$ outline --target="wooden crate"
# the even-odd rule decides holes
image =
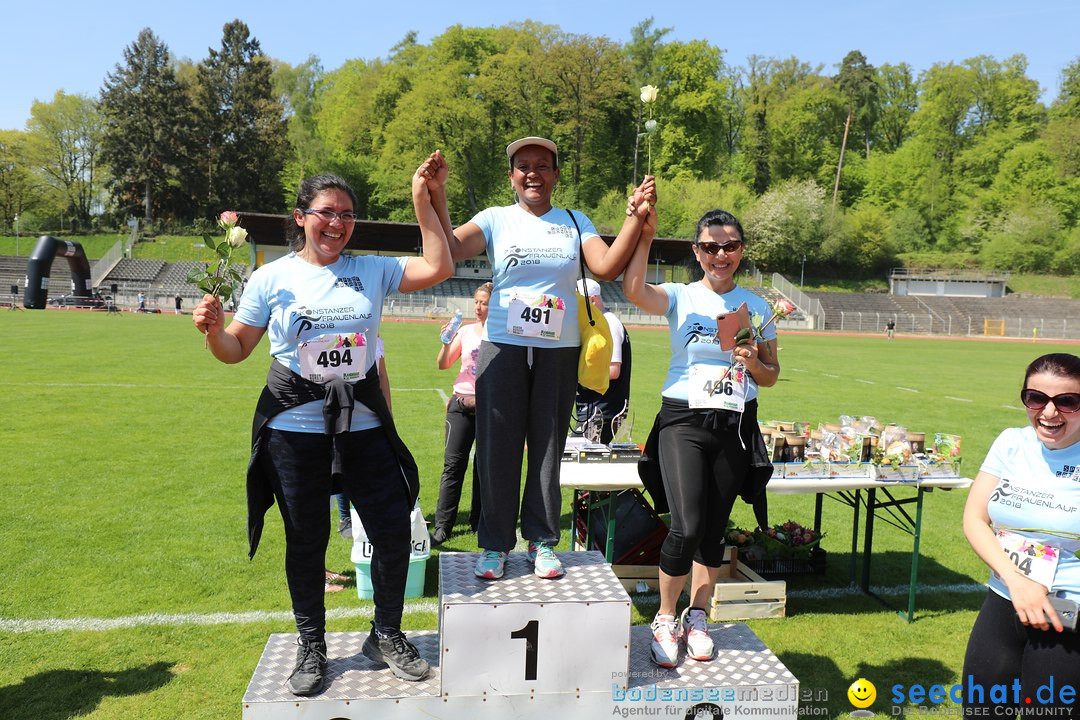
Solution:
[[[640,592],[644,588],[651,592],[659,592],[658,575],[658,567],[654,565],[634,565],[612,564],[613,571],[628,592]],[[731,578],[736,576],[737,554],[735,548],[727,548],[720,575],[723,578]],[[691,581],[688,577],[685,589],[689,594],[691,587]],[[639,587],[639,582],[644,584]]]
[[[716,584],[712,598],[709,617],[712,622],[765,618],[782,618],[786,616],[786,582],[781,580],[768,581],[744,565],[734,563],[735,577],[721,577]]]

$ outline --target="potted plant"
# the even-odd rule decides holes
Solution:
[[[797,522],[790,520],[768,528],[749,531],[736,527],[729,523],[726,539],[728,544],[737,548],[740,561],[759,574],[766,575],[770,574],[823,573],[825,568],[825,551],[819,546],[823,534],[815,529],[805,527]]]

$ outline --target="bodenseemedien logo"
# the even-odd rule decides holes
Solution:
[[[849,714],[853,717],[872,717],[873,713],[866,709],[873,703],[876,698],[876,688],[870,681],[864,678],[859,678],[849,686],[847,693],[849,701],[856,709]]]

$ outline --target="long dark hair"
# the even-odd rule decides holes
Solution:
[[[355,193],[345,180],[334,174],[323,174],[304,179],[300,184],[294,208],[301,210],[309,209],[312,202],[319,193],[329,190],[336,189],[345,192],[349,197],[355,210],[359,203]],[[303,227],[297,224],[291,213],[286,220],[286,237],[292,250],[297,253],[305,247],[306,240]]]
[[[703,231],[712,226],[721,226],[734,227],[738,232],[739,238],[745,242],[745,233],[739,220],[733,214],[721,209],[713,209],[705,213],[699,220],[696,226],[694,235],[691,239],[691,243],[697,242]],[[704,278],[704,272],[697,260],[691,247],[689,256],[685,261],[689,282],[695,282]]]
[[[1041,356],[1030,363],[1025,374],[1023,387],[1026,389],[1031,376],[1042,373],[1060,377],[1064,377],[1074,380],[1080,381],[1080,357],[1067,353],[1052,353]]]

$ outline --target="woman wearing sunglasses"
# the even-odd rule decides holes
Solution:
[[[416,681],[426,676],[429,666],[400,630],[410,551],[410,514],[419,490],[416,464],[398,435],[381,389],[374,351],[384,299],[387,293],[421,291],[451,276],[453,269],[448,244],[433,202],[444,199],[446,163],[436,151],[418,169],[412,179],[413,202],[422,237],[422,257],[343,256],[355,226],[357,197],[343,179],[328,174],[304,179],[286,229],[293,252],[257,269],[251,276],[233,321],[226,328],[220,300],[207,294],[194,311],[194,321],[216,359],[232,365],[248,358],[265,334],[269,336],[270,372],[256,407],[247,480],[249,555],[258,548],[265,513],[276,500],[285,527],[285,573],[299,636],[296,663],[287,685],[295,695],[313,695],[323,690],[327,661],[324,596],[326,551],[330,532],[330,496],[338,487],[355,506],[372,545],[371,574],[375,606],[372,630],[361,650],[370,660],[385,664],[400,678]]]
[[[662,390],[662,404],[646,446],[646,459],[638,466],[644,483],[657,501],[655,469],[656,465],[671,514],[670,530],[662,547],[659,567],[660,607],[653,622],[652,660],[661,667],[675,667],[683,644],[689,657],[701,661],[713,659],[714,649],[706,624],[706,609],[723,562],[725,534],[729,515],[738,494],[751,501],[762,491],[772,471],[757,421],[757,388],[775,385],[779,375],[775,328],[770,324],[762,338],[724,350],[717,338],[718,316],[735,312],[745,303],[751,315],[772,316],[767,301],[735,284],[735,274],[743,257],[745,241],[741,223],[728,212],[713,209],[698,220],[692,269],[701,279],[695,282],[652,285],[645,282],[649,252],[656,227],[656,212],[652,210],[624,276],[624,291],[629,300],[648,313],[667,316],[670,329],[671,360]],[[692,571],[690,606],[678,618],[676,603]]]
[[[963,517],[964,533],[977,554],[991,569],[989,590],[970,635],[964,664],[962,685],[977,684],[984,688],[984,696],[965,697],[965,708],[1010,705],[1017,711],[1025,705],[1024,699],[1066,707],[1057,691],[1064,686],[1080,687],[1080,634],[1066,628],[1071,604],[1080,599],[1080,445],[1080,356],[1058,353],[1041,356],[1028,366],[1020,398],[1027,411],[1030,426],[1006,429],[996,438],[968,494]],[[1008,703],[996,703],[988,696],[993,685],[1012,686],[1018,679],[1021,687],[1018,699],[1009,690]],[[1055,690],[1048,699],[1045,690],[1037,698],[1038,687],[1052,682]]]

